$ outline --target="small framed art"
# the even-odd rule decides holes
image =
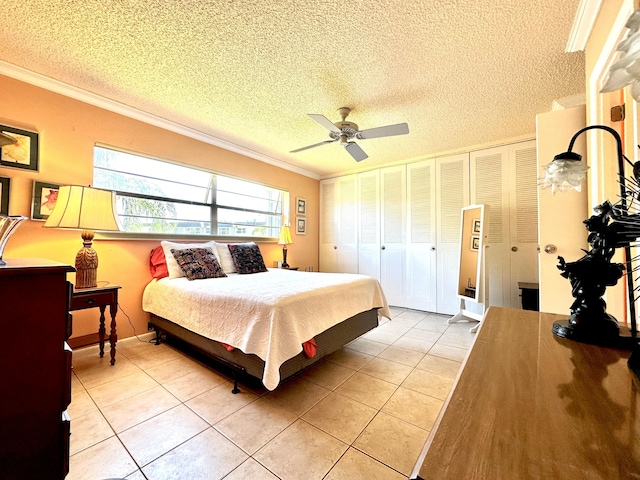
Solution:
[[[9,216],[10,181],[10,178],[6,177],[0,177],[0,214]]]
[[[478,251],[479,249],[480,237],[475,236],[471,238],[471,247],[470,247],[472,251]]]
[[[34,220],[46,220],[53,210],[56,204],[60,185],[57,184],[34,181],[32,210],[31,217]]]
[[[299,215],[305,216],[306,214],[306,199],[301,197],[296,197],[296,214]]]
[[[477,233],[478,234],[480,233],[481,221],[478,219],[474,220],[473,221],[473,233]]]
[[[0,132],[15,138],[16,142],[13,144],[6,145],[0,148],[0,166],[25,169],[29,170],[38,171],[39,154],[39,142],[37,133],[19,129],[3,125],[0,125]]]
[[[305,218],[297,217],[296,220],[296,234],[301,235],[305,235],[306,233],[306,220]]]

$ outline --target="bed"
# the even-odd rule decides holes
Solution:
[[[259,267],[259,272],[252,267],[247,275],[237,262],[229,263],[226,244],[207,243],[208,247],[162,242],[164,257],[174,274],[153,278],[145,288],[143,295],[143,310],[150,314],[150,325],[158,332],[166,333],[179,339],[212,358],[240,371],[259,378],[268,390],[274,390],[280,382],[337,350],[378,325],[380,316],[390,318],[388,306],[378,280],[364,275],[309,272],[265,268],[256,244],[238,244],[251,250]],[[191,280],[177,273],[169,255],[173,256],[177,248],[191,252],[204,248],[212,250],[225,276]],[[233,391],[237,391],[237,379]]]

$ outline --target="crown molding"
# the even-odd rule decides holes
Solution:
[[[70,85],[40,74],[0,60],[0,74],[68,97],[163,129],[242,155],[304,176],[319,180],[320,176],[313,172],[289,164],[249,149],[166,119]]]
[[[583,51],[595,24],[599,12],[604,0],[580,0],[569,37],[565,50],[567,52],[572,52]]]

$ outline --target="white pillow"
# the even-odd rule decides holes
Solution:
[[[217,260],[220,262],[220,257],[217,250],[215,242],[213,241],[198,244],[194,243],[178,243],[163,240],[161,243],[162,248],[165,255],[166,263],[169,275],[169,278],[174,278],[185,277],[184,273],[173,256],[171,249],[181,250],[191,248],[210,248],[213,252]]]
[[[227,274],[232,273],[236,273],[237,271],[227,244],[221,243],[216,243],[217,250],[218,254],[218,259],[223,270]]]

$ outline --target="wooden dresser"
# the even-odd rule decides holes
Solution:
[[[71,350],[65,342],[72,332],[68,305],[72,286],[66,279],[67,273],[75,270],[71,266],[40,259],[6,259],[7,265],[0,268],[0,379],[0,479],[62,479],[68,474],[70,423],[66,411],[71,399]]]
[[[626,364],[631,352],[579,343],[555,337],[551,332],[552,322],[567,317],[529,311],[490,307],[470,353],[417,462],[411,477],[427,480],[492,479],[640,479],[640,384]]]

